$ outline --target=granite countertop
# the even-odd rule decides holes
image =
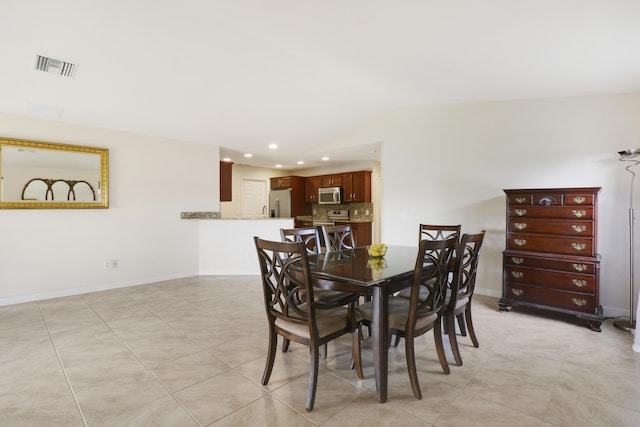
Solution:
[[[269,218],[265,217],[259,218],[250,218],[240,217],[226,218],[222,218],[220,212],[181,212],[181,219],[195,219],[218,220],[284,220],[288,219],[293,220],[294,218],[287,217]]]

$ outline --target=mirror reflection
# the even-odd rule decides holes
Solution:
[[[108,150],[102,148],[9,139],[0,139],[0,208],[108,208]]]

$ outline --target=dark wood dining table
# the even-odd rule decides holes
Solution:
[[[387,402],[388,376],[388,307],[389,295],[411,285],[411,280],[415,266],[418,248],[406,246],[389,246],[384,258],[374,258],[369,256],[367,247],[358,247],[354,249],[331,252],[309,256],[309,262],[315,286],[325,289],[356,293],[372,297],[373,309],[372,333],[374,369],[378,401],[382,403]]]

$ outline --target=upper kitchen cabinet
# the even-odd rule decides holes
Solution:
[[[343,174],[335,174],[331,175],[321,175],[320,178],[321,178],[320,187],[339,187],[343,186]]]
[[[232,201],[232,167],[233,163],[231,162],[220,161],[220,202],[227,202]]]
[[[306,178],[305,183],[305,201],[308,203],[318,203],[318,190],[321,186],[321,176],[312,176]]]
[[[276,177],[270,178],[270,186],[271,190],[274,190],[291,188],[292,184],[292,177],[290,176],[287,176],[283,177]]]
[[[358,171],[356,172],[346,173],[342,174],[342,182],[344,202],[351,203],[371,203],[371,171]]]

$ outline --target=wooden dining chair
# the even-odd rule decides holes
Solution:
[[[456,240],[456,244],[459,242],[461,230],[461,225],[441,225],[419,224],[419,237],[418,242],[425,240],[443,240],[453,238]],[[411,290],[408,288],[397,293],[396,296],[407,298],[410,298],[410,294]],[[453,256],[450,261],[449,270],[449,286],[451,282],[453,274],[454,262]],[[400,341],[400,336],[396,336],[392,346],[397,347]],[[423,294],[419,297],[424,300],[427,296],[423,288]]]
[[[280,229],[281,239],[284,242],[304,242],[307,254],[320,254],[322,250],[320,241],[318,228],[314,227],[304,227],[306,228]],[[356,294],[315,288],[315,296],[317,303],[320,308],[333,308],[350,304],[357,303],[360,295]],[[282,352],[287,352],[289,345],[289,340],[283,339]],[[323,356],[326,357],[327,353],[326,344],[323,349]]]
[[[462,359],[458,347],[455,324],[457,319],[461,335],[466,336],[467,331],[475,348],[479,347],[472,320],[471,309],[471,302],[475,286],[480,251],[485,234],[484,230],[476,234],[464,234],[461,239],[456,250],[454,273],[454,277],[448,293],[446,306],[443,315],[443,325],[445,333],[449,336],[449,340],[456,365],[462,366]]]
[[[417,258],[412,279],[410,299],[391,295],[388,302],[389,324],[389,331],[395,335],[405,338],[405,349],[408,371],[414,396],[418,399],[422,399],[417,373],[415,357],[415,338],[424,334],[433,329],[435,344],[441,366],[445,374],[449,374],[450,370],[445,355],[441,330],[441,318],[445,303],[446,288],[448,271],[447,266],[456,246],[456,240],[452,238],[444,240],[424,240],[420,242]],[[363,324],[370,324],[373,319],[373,304],[368,302],[357,307],[364,317]],[[421,300],[419,296],[422,289],[426,290],[428,298]],[[388,346],[388,342],[382,344]]]
[[[350,250],[357,246],[356,237],[350,225],[346,224],[347,225],[322,226],[322,230],[326,251]]]
[[[362,315],[356,311],[353,304],[346,307],[342,306],[331,309],[319,309],[315,298],[307,252],[303,242],[277,242],[265,240],[254,237],[259,262],[269,334],[268,355],[262,379],[262,385],[268,384],[273,368],[276,354],[277,336],[309,346],[310,350],[310,371],[309,386],[306,407],[307,411],[313,410],[319,369],[319,350],[324,344],[351,332],[353,342],[352,353],[358,378],[363,378],[361,362],[360,341]]]

